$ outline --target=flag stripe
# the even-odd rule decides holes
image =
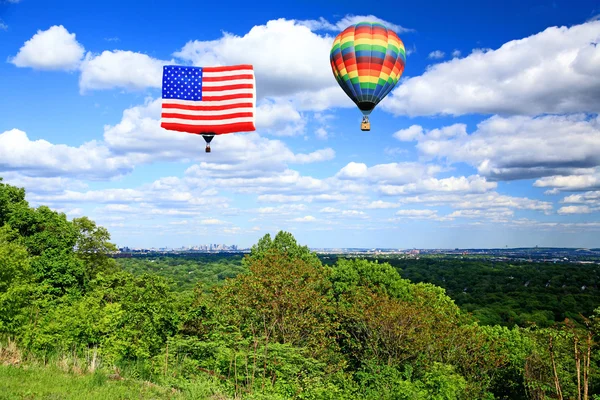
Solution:
[[[168,109],[163,109],[163,114],[177,114],[193,116],[196,115],[223,115],[239,113],[241,112],[246,113],[252,113],[252,107],[236,107],[222,110],[189,110],[176,108]]]
[[[231,93],[226,95],[214,96],[207,96],[203,97],[202,103],[209,102],[215,102],[227,100],[242,99],[254,99],[254,92],[251,90],[243,90],[243,93]]]
[[[235,91],[243,89],[252,89],[254,85],[250,84],[231,84],[211,87],[203,84],[202,92],[222,92],[224,93],[228,91]]]
[[[243,84],[252,86],[253,88],[254,82],[253,80],[245,79],[237,79],[233,80],[215,81],[211,81],[207,82],[205,79],[203,82],[203,86],[204,88],[208,87],[213,88],[221,88],[226,86]]]
[[[233,71],[209,72],[203,69],[203,78],[206,77],[212,78],[225,77],[230,77],[244,75],[252,75],[254,76],[253,70]]]
[[[203,75],[203,82],[205,83],[209,82],[212,84],[213,82],[217,82],[237,80],[246,80],[252,83],[254,80],[254,75],[252,74],[247,74],[239,75],[235,74],[237,75],[225,76],[216,76],[214,77],[210,75]]]
[[[206,134],[210,133],[219,134],[225,134],[237,132],[246,132],[255,130],[254,124],[249,122],[244,122],[242,123],[237,123],[225,124],[218,126],[214,126],[211,130],[207,130],[205,126],[199,126],[183,124],[171,123],[162,123],[161,127],[165,129],[184,132],[196,134]]]
[[[238,118],[248,117],[253,118],[253,112],[237,112],[235,113],[217,114],[213,113],[207,114],[193,114],[171,113],[164,113],[160,116],[165,120],[172,119],[185,119],[191,121],[203,121],[232,120]]]
[[[213,103],[218,103],[222,105],[198,105],[176,104],[163,104],[163,109],[176,109],[180,111],[178,112],[183,112],[183,110],[198,111],[211,111],[230,110],[238,108],[251,108],[255,105],[252,103],[239,103],[238,100],[228,100],[220,102],[210,102]],[[198,102],[193,102],[191,103],[198,104]],[[209,103],[207,102],[201,102],[204,103]],[[223,104],[228,103],[230,104]]]
[[[195,120],[176,118],[161,118],[161,123],[187,124],[190,125],[220,125],[233,123],[250,122],[254,122],[254,117],[238,117],[240,118],[222,119],[200,120]]]
[[[249,64],[244,64],[240,65],[227,66],[209,67],[203,67],[203,71],[210,72],[236,71],[243,70],[248,70],[253,71],[253,66]]]

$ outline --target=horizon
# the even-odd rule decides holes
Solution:
[[[426,8],[410,3],[393,10],[387,5],[350,1],[338,5],[308,0],[300,5],[266,1],[246,13],[237,1],[203,4],[157,0],[152,7],[138,7],[137,2],[108,0],[101,5],[61,0],[46,8],[41,0],[0,0],[0,36],[1,48],[0,79],[7,95],[0,100],[0,175],[4,183],[25,188],[31,206],[46,205],[73,218],[85,215],[110,231],[112,242],[123,248],[195,247],[197,243],[234,243],[247,250],[267,233],[291,232],[299,244],[321,249],[352,248],[429,249],[600,248],[600,28],[600,1],[512,1],[484,6],[473,0],[459,6],[436,0]],[[160,128],[163,65],[220,66],[252,63],[256,76],[256,131],[215,136],[208,154],[200,136]],[[406,66],[400,81],[370,115],[371,132],[360,131],[361,113],[336,82],[328,58],[335,36],[349,25],[362,20],[381,22],[398,34],[406,50]],[[180,24],[182,15],[198,15],[202,23]]]

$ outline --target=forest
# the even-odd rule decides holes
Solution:
[[[0,398],[78,398],[84,392],[88,398],[328,399],[600,399],[600,377],[597,341],[600,330],[596,267],[560,265],[488,265],[472,260],[465,261],[338,258],[322,259],[286,231],[261,237],[248,255],[203,259],[115,259],[109,256],[116,249],[107,230],[86,217],[70,219],[46,206],[30,207],[24,189],[0,183]]]

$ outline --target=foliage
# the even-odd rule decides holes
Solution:
[[[307,246],[299,245],[289,232],[263,236],[245,258],[202,256],[178,259],[164,256],[147,259],[113,259],[109,232],[86,217],[70,220],[47,207],[30,208],[24,190],[0,183],[0,341],[16,341],[20,349],[11,353],[0,346],[0,363],[17,364],[37,359],[51,365],[50,360],[72,360],[71,369],[82,359],[95,368],[80,368],[69,378],[48,368],[28,370],[0,366],[0,384],[12,377],[10,389],[20,396],[50,396],[69,391],[90,390],[90,397],[133,397],[141,394],[161,397],[279,399],[510,399],[588,398],[600,392],[597,344],[600,316],[594,284],[598,272],[593,267],[577,272],[562,266],[491,265],[472,261],[424,260],[418,263],[401,260],[338,259],[325,264]],[[107,383],[107,375],[152,381],[150,388]],[[35,383],[29,372],[35,371],[42,386]],[[584,279],[589,290],[575,289]]]

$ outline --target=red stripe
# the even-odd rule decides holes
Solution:
[[[231,109],[238,108],[249,107],[253,107],[253,103],[236,103],[234,104],[218,106],[187,105],[179,104],[163,104],[163,109],[181,109],[185,110],[206,111],[214,111]]]
[[[165,129],[196,134],[225,134],[239,132],[248,132],[257,130],[252,122],[247,122],[245,123],[239,123],[219,125],[209,126],[203,126],[169,123],[161,123],[161,127]]]
[[[245,93],[241,94],[234,94],[218,96],[203,96],[202,101],[219,101],[223,100],[244,99],[252,99],[254,98],[253,94],[248,93]]]
[[[235,85],[230,85],[211,87],[203,86],[202,89],[203,92],[217,92],[229,90],[246,89],[253,89],[253,84],[233,84]]]
[[[217,72],[232,71],[248,69],[253,70],[253,66],[251,65],[234,65],[236,66],[231,66],[211,67],[203,67],[203,71],[210,72]]]
[[[202,80],[205,82],[216,82],[232,80],[245,79],[254,79],[254,76],[249,74],[241,74],[239,75],[224,76],[218,77],[209,77],[203,76]]]
[[[192,115],[173,113],[162,113],[161,118],[172,118],[192,120],[225,120],[234,118],[253,117],[253,112],[240,112],[238,113],[233,113],[221,115]]]

